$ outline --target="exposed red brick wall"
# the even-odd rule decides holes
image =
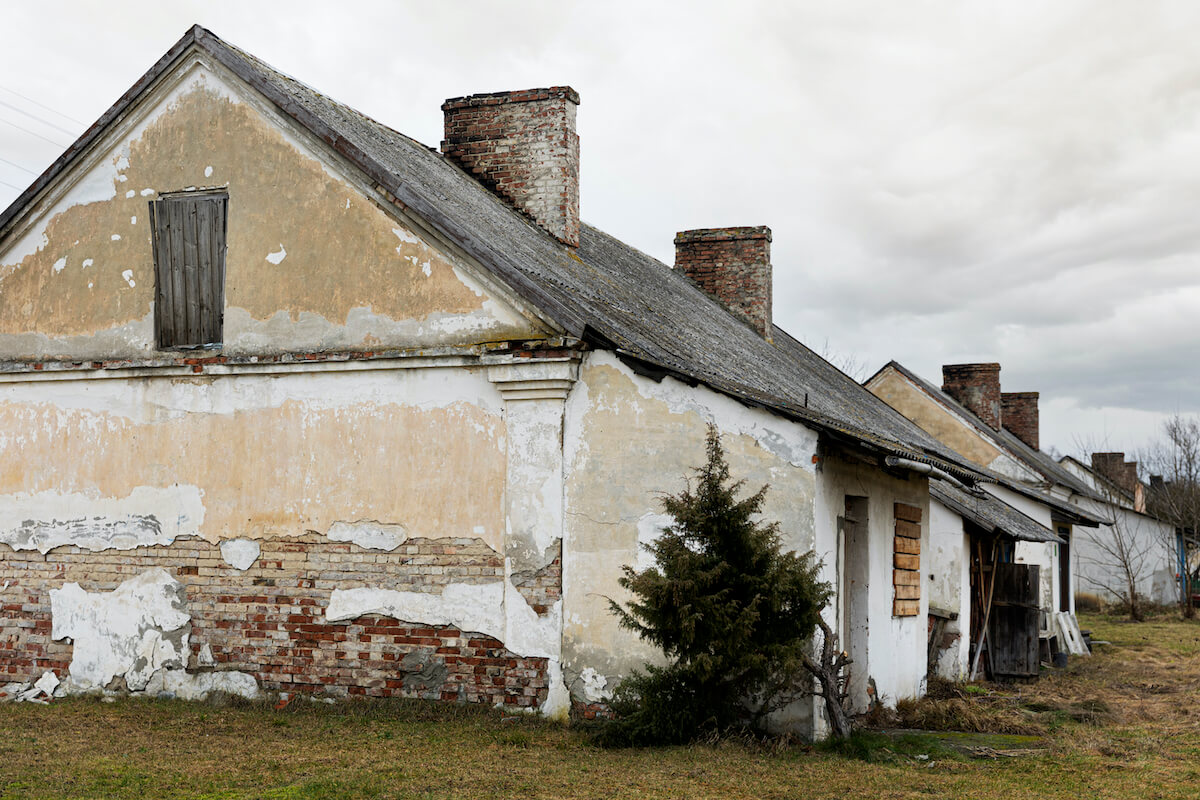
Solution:
[[[1039,392],[1001,392],[1001,419],[1003,427],[1035,450],[1039,450],[1039,411],[1038,406]]]
[[[772,269],[770,259],[771,231],[767,226],[693,230],[680,232],[675,236],[676,254],[675,269],[684,273],[706,292],[738,317],[750,323],[760,335],[769,338],[772,324]]]
[[[442,150],[444,154],[561,241],[577,247],[580,233],[579,196],[579,140],[576,130],[576,110],[580,96],[568,86],[485,94],[446,100],[442,106],[445,130]]]
[[[997,363],[970,363],[970,364],[943,365],[943,383],[942,390],[979,417],[986,424],[994,430],[1001,430],[1001,395],[999,375],[1001,366]]]
[[[88,592],[108,591],[150,568],[163,567],[185,586],[190,625],[191,668],[197,668],[200,649],[208,644],[217,668],[252,673],[267,691],[321,692],[334,695],[403,696],[532,707],[543,703],[547,694],[547,659],[520,657],[489,636],[370,615],[343,622],[325,622],[324,615],[332,590],[366,585],[408,591],[430,590],[451,583],[479,583],[503,580],[503,557],[476,539],[414,539],[392,552],[373,551],[310,534],[303,537],[262,541],[260,558],[244,573],[226,564],[216,545],[188,536],[171,545],[95,553],[64,546],[43,555],[35,551],[13,551],[0,545],[0,583],[11,582],[0,596],[0,681],[36,679],[47,668],[65,674],[71,659],[71,644],[51,640],[50,589],[77,581]],[[549,599],[561,594],[560,571],[552,567],[530,577],[524,591]]]

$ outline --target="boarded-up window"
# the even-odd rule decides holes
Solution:
[[[163,196],[150,202],[150,217],[155,268],[155,326],[158,349],[193,349],[219,346],[222,341],[226,239],[227,193],[193,193]]]
[[[893,616],[915,616],[919,614],[921,584],[920,579],[920,552],[922,508],[902,503],[894,503],[895,523],[894,550],[894,591]]]

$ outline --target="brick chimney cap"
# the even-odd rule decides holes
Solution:
[[[677,233],[674,241],[676,245],[702,241],[730,241],[756,239],[764,239],[769,242],[772,240],[772,232],[768,226],[748,226],[742,227],[711,228],[682,231]]]
[[[541,88],[476,94],[468,96],[446,99],[441,107],[443,112],[461,108],[539,101],[562,98],[577,105],[581,102],[579,95],[571,86],[556,86]]]
[[[958,373],[983,372],[999,372],[1001,365],[995,362],[978,362],[974,363],[946,364],[942,366],[943,372],[950,371]]]

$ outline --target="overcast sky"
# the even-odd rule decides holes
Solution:
[[[1005,391],[1041,391],[1042,446],[1072,452],[1082,443],[1132,452],[1156,434],[1163,414],[1200,412],[1200,4],[1192,2],[738,2],[286,2],[6,3],[0,41],[0,208],[5,206],[195,22],[342,102],[430,145],[440,143],[442,99],[479,92],[568,84],[580,92],[583,219],[671,264],[674,232],[688,228],[765,224],[774,229],[775,322],[865,377],[892,358],[939,384],[941,363],[998,360]]]

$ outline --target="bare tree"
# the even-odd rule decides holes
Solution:
[[[1094,547],[1088,555],[1080,554],[1080,558],[1099,568],[1090,575],[1090,580],[1104,591],[1115,597],[1128,608],[1130,619],[1140,622],[1144,616],[1141,597],[1137,588],[1148,576],[1156,560],[1161,543],[1151,531],[1145,530],[1140,517],[1133,513],[1123,513],[1123,499],[1115,489],[1109,489],[1102,485],[1100,491],[1109,501],[1113,519],[1112,523],[1088,530],[1084,535]]]

